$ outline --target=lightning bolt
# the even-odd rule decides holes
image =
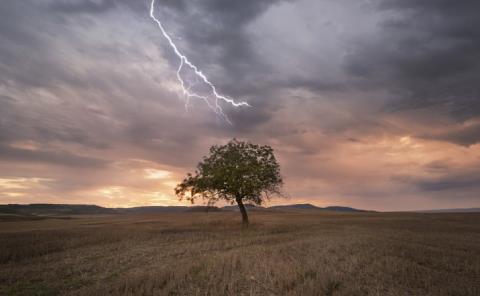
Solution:
[[[155,0],[152,0],[150,7],[150,17],[158,26],[163,36],[168,42],[170,46],[178,57],[180,61],[180,63],[176,73],[177,79],[182,87],[183,95],[187,98],[185,106],[188,108],[190,98],[195,98],[203,100],[207,105],[211,109],[218,115],[224,118],[227,122],[231,123],[227,116],[225,115],[219,101],[223,101],[235,107],[246,106],[250,106],[246,101],[238,101],[223,95],[219,94],[214,84],[210,82],[206,75],[202,72],[183,54],[179,50],[168,33],[167,33],[159,19],[158,20],[154,14],[154,10]],[[195,75],[196,81],[195,83],[186,83],[185,79],[182,75],[183,68],[189,69]],[[203,82],[208,88],[207,94],[200,94],[191,89],[193,88],[198,81]],[[214,100],[213,104],[210,100]]]

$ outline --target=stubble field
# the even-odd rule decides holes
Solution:
[[[30,221],[0,221],[0,295],[480,295],[480,214],[347,213],[300,212],[251,212],[251,227],[242,230],[239,213],[187,213],[96,216],[80,216],[67,219],[49,219]]]

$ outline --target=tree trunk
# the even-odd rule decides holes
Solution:
[[[249,224],[248,216],[247,213],[246,209],[242,201],[242,198],[236,198],[236,202],[237,202],[239,208],[242,215],[242,222],[243,226],[248,226]]]

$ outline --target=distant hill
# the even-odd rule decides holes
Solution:
[[[219,212],[223,210],[215,206],[191,206],[193,207],[188,207],[186,210],[186,212]]]
[[[368,212],[365,210],[348,207],[340,206],[329,206],[324,208],[322,209],[324,210],[330,211],[345,212]]]
[[[322,209],[322,208],[315,206],[311,204],[293,204],[291,205],[283,205],[268,207],[271,209],[279,209],[284,210],[293,209],[312,210],[318,210]]]
[[[334,206],[324,207],[325,208],[315,206],[311,204],[293,204],[291,205],[287,205],[273,206],[268,208],[270,209],[285,210],[319,210],[326,211],[347,212],[365,212],[365,210],[362,210],[349,207],[338,206]]]
[[[182,212],[186,211],[191,207],[183,206],[144,206],[142,207],[122,208],[118,208],[112,209],[116,211],[114,212],[121,213],[153,213],[178,212]]]
[[[202,212],[239,211],[238,205],[225,206],[221,208],[216,207],[198,206],[150,206],[126,208],[107,208],[94,205],[54,204],[31,204],[27,205],[13,204],[7,205],[0,205],[0,213],[5,214],[29,216],[58,216],[81,215],[106,214],[137,213],[166,213],[189,212]],[[326,211],[349,212],[362,212],[364,211],[348,207],[334,206],[322,208],[309,204],[303,204],[283,205],[268,207],[257,206],[250,204],[244,204],[248,211],[295,210],[313,210]],[[460,211],[461,209],[456,210]]]
[[[115,209],[106,208],[94,205],[81,205],[59,204],[32,204],[26,205],[12,204],[7,205],[0,205],[0,213],[14,214],[21,215],[34,215],[38,216],[49,215],[68,215],[91,214],[110,214],[115,213]]]
[[[244,204],[245,208],[249,211],[260,211],[268,209],[266,208],[261,206],[257,206],[252,204]],[[221,208],[222,210],[227,211],[239,211],[239,209],[238,205],[233,205],[229,206],[225,206]]]
[[[416,212],[427,213],[473,213],[480,212],[480,208],[457,208],[455,209],[445,209],[427,210],[418,211]]]

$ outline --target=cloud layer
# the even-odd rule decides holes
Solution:
[[[395,210],[479,206],[480,124],[480,29],[480,20],[476,15],[480,7],[479,1],[341,0],[337,1],[297,0],[207,0],[185,1],[157,0],[156,13],[184,53],[215,82],[223,94],[248,100],[252,108],[223,107],[234,125],[225,123],[200,102],[193,102],[187,113],[175,76],[178,61],[148,16],[148,2],[119,0],[44,0],[40,1],[2,1],[0,8],[0,203],[63,202],[124,206],[154,204],[177,204],[172,188],[208,150],[209,145],[224,143],[234,137],[273,146],[280,160],[290,200],[277,202],[310,202],[320,205],[341,204],[380,210]]]

